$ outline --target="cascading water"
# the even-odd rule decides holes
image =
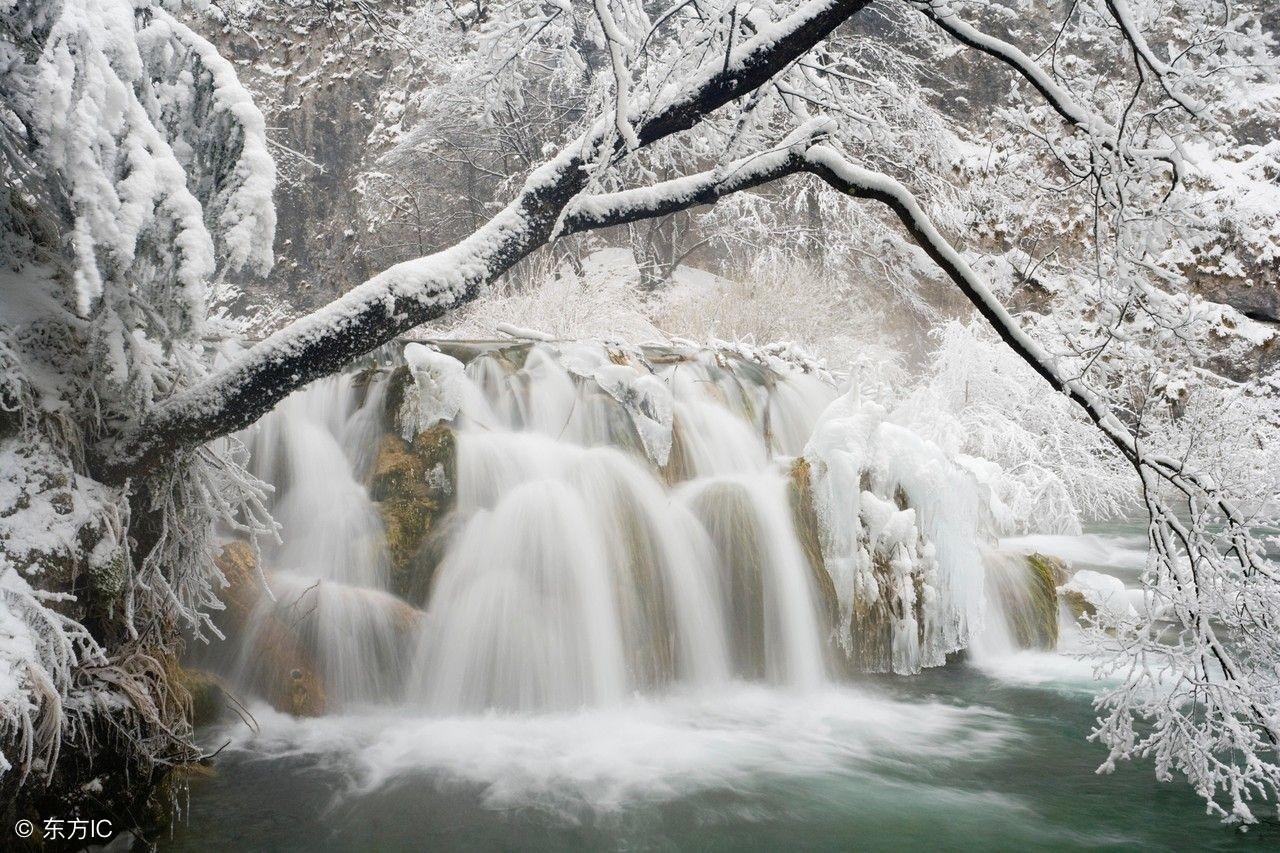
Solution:
[[[236,678],[243,684],[260,684],[267,676],[260,650],[280,643],[283,635],[293,635],[309,650],[329,698],[339,704],[392,697],[401,656],[388,587],[388,559],[382,520],[364,485],[356,478],[370,466],[370,446],[375,448],[381,420],[378,414],[382,388],[373,389],[359,407],[351,376],[344,375],[321,381],[289,399],[248,436],[253,473],[276,487],[271,510],[283,533],[280,543],[266,543],[262,556],[273,569],[269,595],[261,598],[248,622],[236,662]]]
[[[983,603],[981,556],[960,541],[977,535],[974,519],[942,507],[949,496],[928,495],[930,479],[952,489],[958,472],[849,402],[821,372],[781,357],[669,346],[625,350],[600,344],[442,342],[437,349],[410,343],[395,363],[324,380],[291,397],[245,436],[255,474],[276,487],[272,511],[281,527],[281,543],[262,549],[271,593],[259,596],[240,634],[236,676],[251,691],[286,670],[294,680],[314,676],[330,709],[373,703],[445,715],[494,709],[528,713],[613,705],[635,694],[708,687],[740,679],[809,689],[848,669],[915,671],[966,645]],[[914,453],[914,465],[875,455]]]
[[[804,360],[766,348],[672,344],[648,347],[514,340],[409,344],[297,393],[242,436],[256,474],[271,484],[281,543],[229,541],[218,560],[228,582],[215,623],[229,639],[185,662],[218,691],[239,695],[249,728],[230,718],[204,735],[225,769],[192,789],[194,837],[286,848],[520,847],[532,836],[555,848],[852,846],[886,834],[900,847],[918,846],[942,821],[995,845],[1057,850],[1065,836],[1103,847],[1131,830],[1115,821],[1092,835],[1079,834],[1105,808],[1095,796],[1062,818],[1061,779],[1093,770],[1062,750],[1063,724],[1085,733],[1093,723],[1091,663],[1051,652],[1077,642],[1076,616],[1089,606],[1128,605],[1102,577],[1069,576],[1040,538],[997,543],[990,533],[1000,508],[973,471],[909,428],[910,411],[887,412]],[[891,682],[862,673],[911,675]]]

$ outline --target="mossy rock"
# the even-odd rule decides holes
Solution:
[[[178,666],[173,673],[175,683],[187,693],[190,699],[190,723],[194,726],[201,726],[216,722],[226,714],[228,709],[228,693],[221,679],[217,676],[204,670]]]
[[[1015,639],[1020,647],[1050,650],[1056,647],[1059,629],[1057,586],[1066,579],[1067,572],[1061,560],[1037,553],[1026,556],[1026,564],[1029,575],[1028,582],[1029,602],[1019,617],[1012,620]]]
[[[384,429],[391,433],[399,433],[398,421],[408,384],[413,381],[409,367],[405,365],[400,365],[391,372],[387,380],[387,388],[384,400],[383,417]]]
[[[1030,569],[1055,588],[1064,583],[1070,578],[1071,573],[1065,561],[1059,558],[1035,552],[1028,555],[1027,559]]]
[[[888,672],[893,670],[894,626],[903,614],[899,612],[904,605],[894,592],[895,573],[886,554],[873,554],[871,577],[878,589],[873,602],[863,589],[850,590],[854,600],[847,635],[841,631],[839,596],[822,554],[820,524],[813,500],[811,467],[807,459],[800,457],[793,462],[788,472],[789,486],[788,490],[794,528],[809,564],[824,623],[832,640],[830,652],[832,661],[852,672]],[[923,578],[917,575],[910,578],[915,592],[913,611],[920,642],[924,640]],[[899,487],[894,494],[894,501],[900,510],[908,507],[905,493]],[[865,471],[860,482],[865,491],[873,485]]]
[[[808,461],[803,457],[798,457],[793,463],[789,471],[788,494],[794,528],[807,561],[823,619],[824,634],[832,631],[839,625],[839,599],[831,575],[826,569],[821,547],[820,528],[811,488],[811,471]]]
[[[370,495],[376,502],[385,529],[387,551],[391,566],[391,590],[409,602],[424,602],[439,556],[439,542],[434,538],[453,502],[453,487],[456,480],[456,447],[454,435],[447,426],[440,424],[417,435],[411,444],[395,435],[384,436],[378,450],[370,482]]]
[[[423,460],[413,450],[412,446],[396,435],[389,434],[382,437],[374,462],[369,487],[370,497],[376,501],[387,501],[399,497],[418,498],[426,495],[426,473]]]

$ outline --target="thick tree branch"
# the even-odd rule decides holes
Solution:
[[[806,123],[772,149],[747,156],[709,171],[662,182],[646,187],[578,198],[566,208],[563,223],[563,233],[568,234],[620,225],[667,215],[703,205],[709,205],[728,195],[757,187],[804,170],[804,153],[834,128],[834,123],[822,117]]]
[[[341,367],[414,326],[439,317],[476,296],[482,287],[553,237],[563,209],[588,183],[587,167],[606,143],[618,150],[622,142],[610,133],[612,122],[604,118],[531,174],[515,199],[477,232],[447,250],[391,267],[320,310],[302,318],[250,349],[243,358],[159,404],[134,428],[96,447],[91,462],[95,477],[114,483],[146,472],[173,451],[201,443],[249,425],[294,390]],[[735,47],[727,61],[717,57],[687,86],[660,101],[637,104],[627,116],[641,147],[689,128],[714,111],[766,83],[865,6],[871,0],[814,0]]]

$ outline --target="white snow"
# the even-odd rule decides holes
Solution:
[[[1127,620],[1136,614],[1124,585],[1122,581],[1113,576],[1090,570],[1079,570],[1060,589],[1065,592],[1075,592],[1096,609],[1097,618],[1102,625],[1117,625]]]
[[[420,433],[443,421],[452,420],[458,413],[464,401],[464,366],[457,359],[418,343],[405,344],[403,355],[410,370],[413,382],[406,386],[403,400],[397,420],[403,438],[410,442]]]

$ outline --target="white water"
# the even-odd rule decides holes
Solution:
[[[882,789],[895,783],[882,775],[896,767],[945,769],[951,763],[990,753],[1019,735],[1013,719],[980,707],[961,707],[926,700],[902,701],[867,691],[831,687],[802,694],[739,684],[715,691],[635,699],[623,706],[534,715],[406,716],[388,711],[352,717],[303,720],[256,707],[263,731],[255,736],[231,732],[235,749],[250,749],[261,758],[278,759],[293,755],[319,756],[347,781],[343,796],[366,796],[396,784],[429,777],[481,788],[485,807],[504,810],[534,807],[568,820],[619,810],[635,803],[673,801],[705,791],[743,791],[786,780],[817,779],[829,785],[853,776]],[[1007,808],[1009,800],[975,794],[965,798],[975,807],[997,803]]]
[[[813,575],[793,527],[782,451],[799,452],[823,407],[836,395],[831,385],[797,371],[783,375],[745,362],[734,370],[711,359],[684,361],[649,372],[610,361],[604,348],[580,345],[564,352],[541,344],[524,353],[490,353],[470,361],[457,394],[455,498],[449,518],[435,520],[448,536],[426,600],[407,602],[424,611],[407,645],[381,606],[390,587],[382,521],[365,487],[382,433],[388,371],[359,382],[347,375],[322,381],[291,397],[247,435],[255,473],[277,488],[272,510],[282,529],[282,544],[264,549],[276,601],[265,598],[241,642],[239,675],[250,684],[260,644],[270,641],[271,620],[299,618],[332,707],[387,703],[439,715],[495,709],[532,713],[616,704],[638,693],[721,685],[738,678],[813,689],[828,680],[827,642]],[[672,457],[662,466],[650,458],[656,446]]]
[[[378,514],[363,484],[356,478],[367,469],[377,445],[375,412],[381,403],[381,393],[371,393],[364,407],[355,407],[356,392],[350,376],[343,375],[319,382],[285,400],[277,410],[260,422],[248,436],[252,473],[276,487],[271,513],[284,533],[278,547],[266,542],[265,560],[277,570],[296,571],[302,576],[344,583],[365,588],[385,589],[387,566],[384,531]]]
[[[915,845],[935,840],[937,818],[984,832],[1060,845],[1061,831],[1040,835],[1044,808],[1022,794],[1028,780],[991,784],[1034,761],[964,782],[970,770],[1030,748],[1035,756],[1066,754],[1045,722],[1069,706],[1085,732],[1093,665],[1067,654],[1018,650],[1013,628],[992,601],[1024,568],[1008,546],[1132,564],[1126,540],[1090,537],[1010,540],[975,562],[955,556],[984,553],[956,521],[955,492],[926,493],[934,456],[901,457],[914,446],[902,436],[867,434],[896,453],[870,477],[881,494],[896,484],[909,493],[909,510],[866,491],[856,468],[824,481],[826,489],[857,489],[871,540],[900,544],[899,527],[918,525],[929,545],[912,559],[930,561],[948,608],[933,611],[957,625],[982,623],[970,640],[971,665],[870,686],[845,685],[817,584],[794,525],[787,472],[835,391],[805,375],[764,383],[758,367],[689,360],[657,369],[671,394],[672,442],[666,465],[651,460],[635,414],[593,377],[607,362],[600,351],[561,353],[539,343],[521,369],[495,355],[470,361],[456,419],[456,466],[451,515],[432,527],[445,539],[428,595],[406,603],[393,595],[379,512],[365,488],[384,431],[385,369],[365,387],[349,376],[324,381],[295,396],[248,436],[256,471],[279,488],[273,504],[285,541],[265,554],[275,602],[265,598],[240,644],[239,676],[246,685],[283,612],[314,656],[329,702],[324,716],[306,720],[253,704],[259,730],[227,729],[210,735],[236,765],[257,766],[267,788],[300,799],[317,778],[358,816],[388,807],[415,831],[440,825],[439,812],[408,813],[433,801],[454,821],[455,796],[472,805],[458,825],[519,845],[525,814],[535,827],[590,826],[610,837],[612,821],[654,808],[692,811],[695,825],[797,825],[772,836],[775,847],[807,824],[805,815],[859,815],[890,836],[903,812],[923,816],[923,828],[901,833]],[[1042,710],[1030,690],[1053,695]]]
[[[842,398],[829,383],[795,368],[702,351],[650,368],[634,352],[624,358],[597,344],[491,348],[462,365],[422,346],[407,354],[416,372],[398,419],[415,427],[388,422],[389,369],[332,377],[294,395],[246,435],[254,472],[276,488],[272,511],[281,526],[282,542],[263,549],[273,597],[264,595],[239,641],[236,677],[248,688],[262,678],[262,652],[289,631],[321,680],[329,711],[370,705],[440,715],[497,711],[530,714],[615,706],[632,698],[751,681],[808,691],[829,683],[844,667],[833,631],[848,632],[853,601],[884,599],[891,612],[892,669],[905,673],[942,663],[946,653],[969,644],[984,660],[1008,656],[1016,645],[998,613],[984,622],[984,575],[1004,565],[997,556],[985,569],[963,476],[929,445]],[[447,417],[456,446],[450,509],[430,522],[439,558],[420,598],[396,599],[380,510],[366,488],[384,435],[413,432]],[[837,599],[827,600],[797,532],[788,471],[821,421],[822,519],[854,513],[852,522],[821,530]],[[904,490],[916,508],[903,509],[863,489]],[[872,556],[883,552],[893,575],[872,577]]]

